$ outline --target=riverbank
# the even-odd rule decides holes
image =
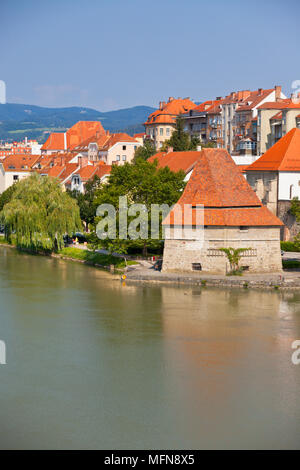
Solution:
[[[125,270],[127,265],[133,265],[137,264],[133,261],[126,261],[122,258],[107,254],[95,252],[88,250],[83,250],[79,248],[73,247],[65,247],[57,253],[49,253],[49,254],[40,252],[36,253],[29,250],[25,250],[19,249],[20,252],[32,255],[47,256],[64,260],[67,260],[84,264],[101,269],[103,269],[112,273],[116,272],[121,274]],[[15,244],[10,244],[2,237],[0,237],[0,246],[16,249],[17,248]]]
[[[204,286],[232,288],[254,288],[278,290],[281,289],[300,289],[300,271],[287,270],[280,273],[248,274],[244,274],[241,276],[228,276],[199,273],[166,273],[143,268],[137,268],[130,270],[127,274],[127,282],[153,284],[166,284],[178,284]]]

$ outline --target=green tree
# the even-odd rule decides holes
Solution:
[[[231,247],[227,247],[229,248],[220,248],[219,250],[225,253],[229,262],[230,266],[230,274],[236,274],[240,271],[239,264],[241,257],[242,253],[245,251],[249,250],[251,248],[239,248],[235,249]]]
[[[134,156],[134,161],[137,161],[137,159],[141,159],[146,160],[150,157],[156,153],[156,150],[153,142],[149,140],[145,140],[143,146],[140,146],[136,148]]]
[[[36,173],[22,180],[17,184],[11,200],[4,207],[1,213],[1,217],[6,229],[6,238],[10,238],[12,232],[16,232],[16,242],[19,247],[36,251],[40,250],[49,251],[60,249],[64,246],[63,236],[66,234],[71,234],[81,229],[81,224],[78,205],[67,193],[63,191],[59,181],[55,179],[47,177],[43,177]]]
[[[184,131],[184,123],[182,117],[178,116],[176,120],[176,126],[170,138],[163,143],[161,150],[166,151],[168,147],[172,147],[174,151],[188,151],[197,150],[198,145],[200,145],[200,141],[198,137],[194,136],[190,137],[188,133]]]
[[[145,204],[149,216],[151,216],[151,204],[166,204],[170,206],[177,202],[185,186],[184,179],[185,175],[183,171],[175,173],[171,171],[168,167],[162,168],[157,168],[157,164],[148,162],[141,159],[134,164],[126,164],[122,166],[113,165],[108,184],[102,186],[96,193],[95,204],[99,205],[108,203],[113,205],[116,211],[117,217],[117,238],[119,227],[119,196],[127,196],[128,204],[136,203]],[[115,252],[117,243],[121,244],[122,252],[130,247],[131,241],[117,240],[113,244]],[[144,256],[147,252],[147,247],[152,245],[153,240],[146,238],[139,241],[142,245]],[[106,242],[101,241],[101,245],[112,243],[108,239]],[[128,217],[128,225],[134,217]],[[149,223],[148,217],[145,223]],[[161,230],[157,237],[161,236]],[[96,222],[101,219],[96,218]]]
[[[69,192],[72,197],[76,199],[78,205],[80,210],[80,218],[84,223],[86,231],[88,231],[89,225],[93,224],[95,216],[96,209],[94,203],[95,194],[101,185],[101,179],[96,175],[85,184],[85,191],[84,193],[74,190]]]
[[[9,187],[2,193],[0,195],[0,212],[2,211],[6,203],[10,202],[10,201],[14,193],[18,183],[15,183]]]

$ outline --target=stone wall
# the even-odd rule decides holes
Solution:
[[[296,220],[295,216],[289,212],[291,205],[291,201],[279,200],[278,203],[278,216],[284,223],[286,227],[281,228],[281,239],[286,241],[287,240],[291,240],[299,233],[300,229],[300,224]]]
[[[270,171],[247,171],[247,181],[255,192],[256,194],[262,202],[273,214],[277,215],[277,204],[278,182],[278,173]]]
[[[200,264],[203,272],[219,274],[225,274],[230,271],[229,263],[225,254],[218,249],[225,247],[244,248],[249,249],[242,255],[240,266],[245,268],[248,272],[280,272],[282,269],[280,246],[280,227],[251,227],[247,230],[240,230],[239,227],[209,227],[204,229],[204,236],[203,247],[199,246],[199,241],[172,239],[173,228],[170,232],[171,237],[165,241],[162,272],[190,272],[194,271],[193,264]]]

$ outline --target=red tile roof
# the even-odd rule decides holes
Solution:
[[[64,133],[51,133],[41,149],[44,150],[68,150],[72,149],[89,138],[96,134],[101,135],[105,134],[105,132],[100,121],[79,121]]]
[[[25,171],[31,171],[32,168],[39,159],[40,155],[17,154],[13,154],[15,155],[10,155],[1,160],[1,164],[3,165],[5,171],[16,171],[20,172]]]
[[[196,163],[200,157],[201,152],[197,151],[184,151],[180,152],[173,152],[165,153],[161,152],[154,155],[147,160],[151,163],[157,160],[159,168],[168,167],[171,171],[176,172],[183,170],[185,174],[189,173]]]
[[[154,112],[150,114],[147,120],[144,124],[146,125],[162,123],[169,124],[174,124],[178,115],[184,113],[188,112],[190,109],[194,109],[197,105],[188,98],[184,99],[169,99],[168,103],[163,103],[162,107]]]
[[[100,150],[107,150],[117,143],[123,143],[121,142],[128,143],[139,143],[137,140],[125,133],[116,133],[111,135],[110,134],[109,138],[104,144]]]
[[[248,167],[247,171],[300,171],[300,129],[293,128],[258,159]]]
[[[280,226],[284,224],[264,206],[254,192],[225,149],[204,149],[200,152],[201,156],[196,165],[184,191],[177,203],[183,207],[185,203],[194,206],[201,204],[204,206],[204,225],[211,226]],[[186,225],[197,224],[196,211],[200,209],[193,208],[192,211],[192,220],[182,220]],[[164,221],[165,226],[166,224],[174,225],[174,211],[173,209]]]

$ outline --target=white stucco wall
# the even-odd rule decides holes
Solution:
[[[278,196],[278,200],[291,200],[290,194],[292,197],[298,197],[300,200],[300,172],[279,172],[279,183]]]

